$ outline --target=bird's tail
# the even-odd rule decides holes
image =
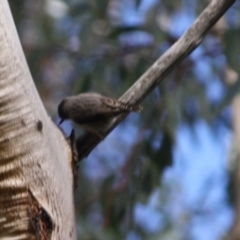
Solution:
[[[121,101],[121,107],[122,109],[126,109],[126,110],[140,113],[143,108],[141,105],[135,104],[126,103]]]

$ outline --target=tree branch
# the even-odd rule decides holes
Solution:
[[[208,31],[230,7],[236,0],[213,0],[195,21],[192,25],[180,39],[166,52],[150,67],[120,99],[127,102],[134,103],[140,103],[170,72],[177,65],[185,58],[195,49],[197,48],[202,41]],[[77,140],[77,146],[79,154],[79,160],[80,160],[87,156],[92,150],[101,140],[97,136],[88,133]],[[121,115],[113,119],[107,130],[102,134],[106,136],[128,115],[124,114],[126,115]]]

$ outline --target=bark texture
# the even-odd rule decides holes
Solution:
[[[73,197],[73,179],[71,165],[72,153],[63,135],[47,115],[35,88],[24,57],[8,5],[7,0],[1,0],[0,9],[0,239],[49,239],[66,240],[76,239]],[[202,41],[207,32],[236,0],[213,0],[183,36],[162,56],[152,65],[149,69],[120,99],[131,103],[140,103],[164,78],[174,67],[194,50]],[[88,134],[77,141],[80,158],[87,156],[92,149],[99,143],[100,139],[95,134]],[[104,133],[104,137],[121,121],[125,118],[125,114],[113,119],[108,128]]]
[[[6,239],[10,240],[17,239],[76,239],[73,197],[73,180],[71,166],[71,151],[63,135],[51,120],[47,114],[37,93],[25,60],[10,11],[7,0],[1,0],[0,9],[0,239]]]

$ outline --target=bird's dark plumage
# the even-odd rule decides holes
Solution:
[[[119,100],[103,96],[97,93],[83,93],[78,95],[65,98],[59,105],[58,109],[59,117],[62,119],[61,122],[66,119],[70,119],[82,126],[88,131],[97,132],[107,123],[110,118],[119,114],[133,111],[134,112],[139,112],[143,109],[140,105],[126,103]]]

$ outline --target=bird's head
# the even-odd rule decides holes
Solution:
[[[68,115],[67,115],[65,107],[66,99],[65,99],[61,101],[58,107],[58,114],[61,120],[60,121],[58,125],[62,124],[62,122],[68,118]]]

